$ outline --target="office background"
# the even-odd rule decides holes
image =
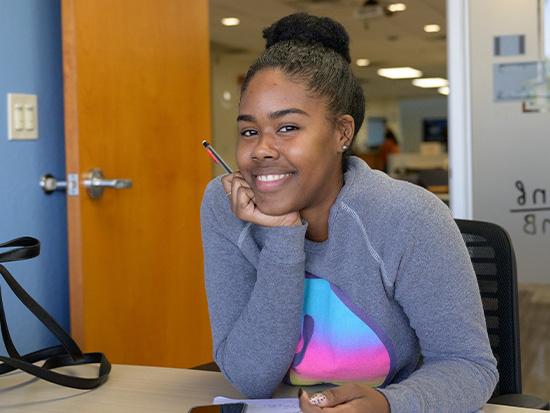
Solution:
[[[550,213],[539,213],[526,229],[537,234],[526,232],[525,215],[510,212],[516,205],[520,194],[515,183],[521,179],[532,198],[534,188],[546,189],[546,205],[550,205],[549,166],[547,160],[550,144],[546,131],[550,130],[550,116],[546,113],[522,114],[519,101],[495,102],[492,90],[493,63],[498,62],[520,62],[537,59],[536,0],[527,4],[519,0],[469,0],[468,5],[468,37],[471,41],[468,58],[472,66],[468,102],[471,113],[471,180],[472,217],[498,223],[511,232],[518,255],[522,325],[523,339],[525,391],[549,397],[550,369],[550,340],[536,327],[549,324],[550,294],[547,252],[550,248],[550,224],[543,226]],[[66,207],[65,196],[59,192],[46,197],[38,187],[38,180],[46,171],[62,178],[65,174],[61,37],[61,0],[0,0],[0,194],[0,232],[2,240],[25,234],[35,236],[43,242],[42,255],[33,261],[9,265],[22,285],[65,326],[69,328]],[[211,47],[213,134],[218,150],[231,160],[234,143],[234,112],[238,99],[238,77],[251,59],[212,43]],[[403,152],[418,152],[420,138],[419,120],[423,117],[441,117],[447,112],[446,98],[438,96],[425,96],[421,98],[378,98],[370,102],[368,116],[386,118],[401,139]],[[38,94],[40,137],[37,141],[20,142],[8,141],[6,131],[6,94],[13,92]],[[1,283],[10,325],[14,326],[14,339],[24,352],[52,344],[52,338],[21,306]],[[526,35],[526,54],[514,57],[495,57],[493,53],[493,36],[519,34]],[[210,13],[217,17],[216,2],[212,1]],[[231,92],[230,99],[223,95],[226,90]],[[539,194],[539,207],[544,202]],[[211,25],[218,22],[211,18]]]

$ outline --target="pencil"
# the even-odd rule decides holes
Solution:
[[[232,173],[233,172],[229,166],[206,140],[202,140],[202,144],[211,158],[218,164],[220,164],[228,173]]]

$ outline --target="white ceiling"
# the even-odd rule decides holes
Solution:
[[[250,57],[250,62],[263,50],[265,43],[262,37],[262,30],[276,20],[286,15],[300,11],[305,11],[311,14],[331,17],[342,23],[348,31],[351,41],[351,54],[353,61],[358,58],[368,58],[371,62],[370,67],[360,68],[354,65],[355,73],[362,82],[368,99],[438,96],[437,90],[425,90],[412,86],[410,80],[389,80],[378,76],[375,71],[381,67],[410,66],[423,71],[425,77],[446,77],[446,19],[445,0],[399,0],[407,6],[406,11],[366,20],[358,20],[353,14],[365,0],[210,0],[210,33],[215,53],[225,52],[242,54]],[[241,24],[235,27],[225,27],[219,21],[224,17],[239,17]],[[427,24],[438,24],[443,29],[438,33],[425,33],[422,28]],[[388,4],[394,1],[378,0],[382,4]]]

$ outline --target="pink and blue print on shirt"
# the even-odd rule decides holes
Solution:
[[[380,329],[335,286],[328,281],[306,273],[302,333],[291,368],[287,377],[290,383],[296,385],[309,385],[323,383],[341,384],[347,382],[357,382],[369,384],[374,387],[382,385],[388,377],[391,369],[391,344]]]

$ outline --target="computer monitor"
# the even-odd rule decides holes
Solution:
[[[448,136],[447,122],[447,118],[440,118],[436,119],[423,119],[423,142],[438,142],[446,144]]]
[[[384,142],[384,138],[386,127],[386,118],[382,117],[367,117],[367,144],[369,148],[376,148],[380,146]]]

